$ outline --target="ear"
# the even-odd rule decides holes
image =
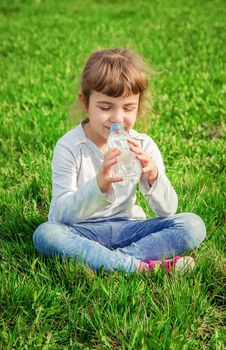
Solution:
[[[82,109],[82,111],[87,112],[87,105],[85,97],[83,93],[81,92],[78,93],[78,94],[80,105]]]

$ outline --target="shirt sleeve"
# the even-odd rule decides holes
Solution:
[[[54,150],[52,164],[52,188],[51,217],[54,221],[71,225],[80,220],[87,219],[96,212],[109,204],[108,195],[102,193],[97,183],[96,176],[95,176],[77,188],[78,173],[79,169],[78,160],[68,147],[62,144],[58,143]]]
[[[165,169],[162,157],[160,152],[155,142],[149,138],[145,140],[145,144],[143,147],[144,150],[150,157],[155,163],[158,169],[158,177],[155,181],[152,186],[149,183],[145,178],[141,178],[140,183],[140,189],[146,198],[150,206],[157,216],[162,217],[167,217],[175,214],[177,209],[178,203],[178,197],[169,180],[165,173]]]

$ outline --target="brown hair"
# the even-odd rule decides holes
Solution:
[[[142,59],[135,53],[124,48],[116,48],[114,49],[106,49],[93,52],[87,61],[81,76],[81,92],[84,104],[87,108],[89,103],[89,98],[93,90],[97,91],[112,97],[127,96],[134,94],[140,94],[140,97],[138,113],[142,112],[146,103],[147,105],[148,89],[148,80],[145,73],[148,71],[147,67]]]

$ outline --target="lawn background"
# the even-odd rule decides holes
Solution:
[[[202,0],[108,1],[10,1],[2,0],[0,6],[1,45],[0,126],[0,251],[0,349],[183,349],[223,349],[226,338],[225,327],[225,282],[224,183],[225,148],[224,138],[225,96],[226,88],[225,69],[226,9],[224,0],[206,1]],[[78,110],[73,113],[74,120],[68,119],[68,113],[78,91],[80,74],[84,63],[90,53],[97,48],[115,47],[124,46],[138,51],[150,66],[158,72],[158,76],[150,81],[156,94],[153,103],[155,114],[150,114],[146,132],[156,141],[163,155],[167,173],[179,196],[179,212],[185,211],[194,212],[202,217],[207,227],[207,237],[205,242],[193,255],[197,260],[197,267],[190,277],[168,276],[162,271],[149,276],[123,274],[119,272],[106,273],[93,271],[81,264],[77,264],[72,260],[59,263],[56,258],[46,261],[36,253],[32,243],[32,233],[38,225],[47,220],[48,207],[51,197],[51,163],[52,151],[58,138],[82,118]],[[144,208],[148,216],[154,215],[138,192],[138,201]],[[142,120],[137,126],[138,131],[143,130]]]

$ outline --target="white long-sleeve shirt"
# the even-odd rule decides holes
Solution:
[[[118,183],[113,185],[110,191],[106,194],[102,193],[97,183],[96,176],[103,161],[104,156],[101,150],[88,138],[87,138],[81,123],[78,126],[68,132],[58,140],[54,150],[52,164],[52,198],[48,217],[50,222],[57,222],[71,225],[81,222],[116,217],[131,219],[145,219],[146,215],[141,207],[135,204],[136,198],[136,184],[132,183]],[[138,133],[133,129],[129,132],[131,137],[139,142],[143,149],[155,163],[158,169],[158,178],[151,187],[146,179],[141,178],[139,183],[140,189],[146,198],[150,206],[158,217],[167,217],[176,213],[178,202],[177,195],[165,173],[163,161],[160,151],[154,141],[147,135]]]

